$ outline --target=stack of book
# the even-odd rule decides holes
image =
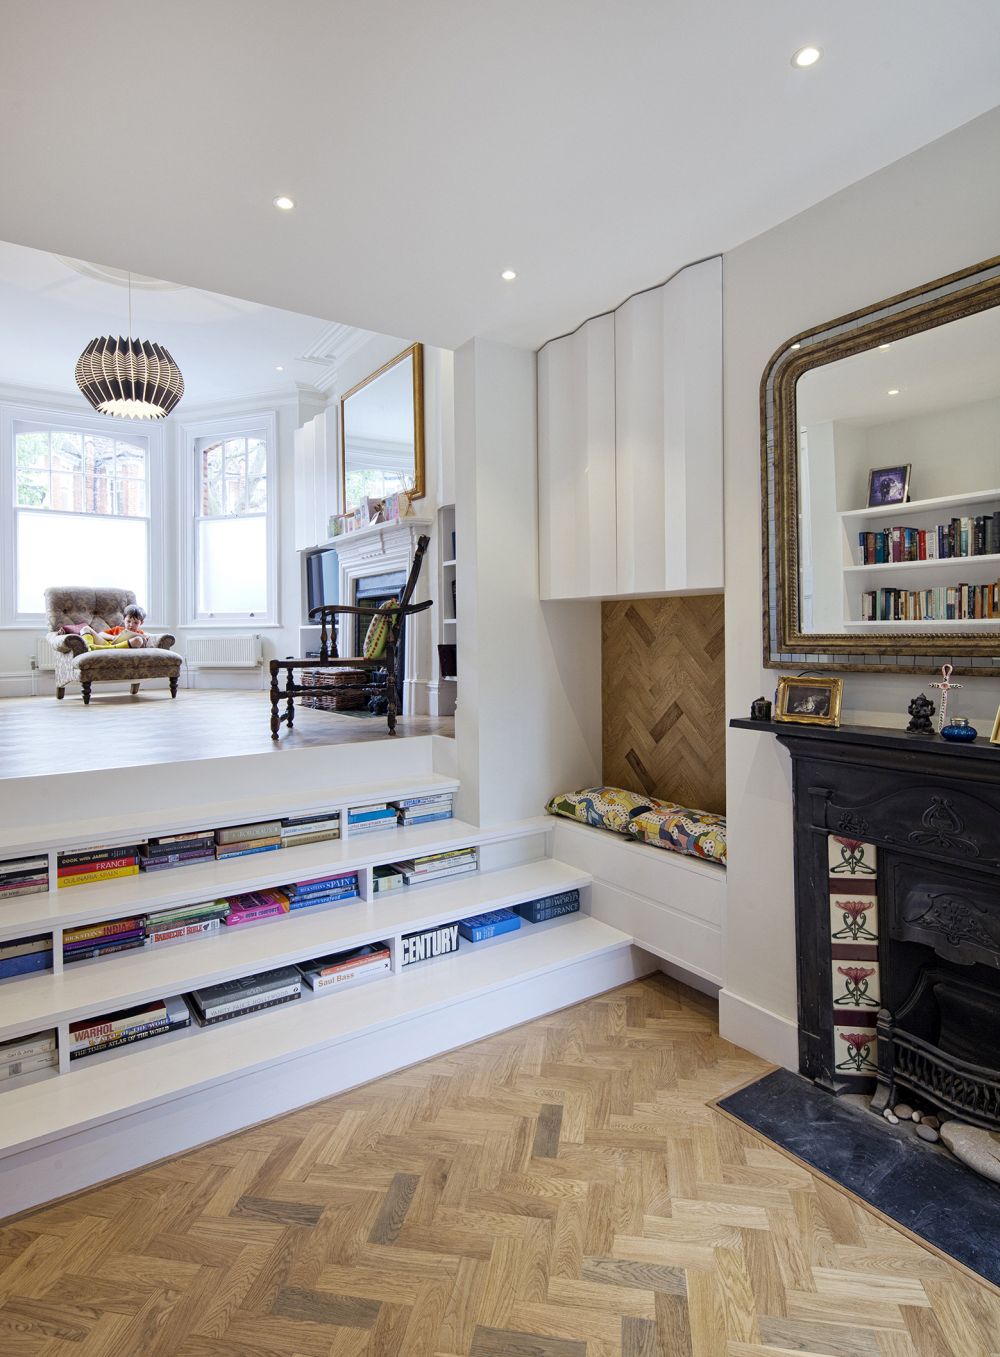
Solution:
[[[73,1023],[69,1027],[69,1057],[71,1061],[159,1036],[191,1025],[190,1011],[180,996],[154,1001],[132,1008]]]
[[[215,857],[220,860],[282,848],[282,820],[270,820],[241,825],[226,827],[215,830]]]
[[[64,930],[63,936],[63,955],[64,965],[143,946],[146,939],[145,928],[146,920],[144,915],[112,920]]]
[[[253,921],[281,916],[289,912],[290,903],[288,895],[282,890],[273,888],[235,896],[226,901],[218,901],[217,904],[227,904],[228,908],[224,918],[225,925],[230,927]]]
[[[340,839],[340,822],[339,811],[319,811],[281,819],[281,833],[282,847],[292,847],[315,842]]]
[[[478,867],[477,849],[471,847],[425,855],[391,864],[402,876],[407,886],[476,871]]]
[[[291,884],[282,888],[289,901],[289,909],[295,910],[315,905],[358,899],[359,892],[357,871],[325,876]]]
[[[559,893],[520,903],[516,907],[518,914],[529,922],[537,923],[566,914],[580,911],[580,894],[578,888]]]
[[[376,866],[373,870],[373,884],[375,893],[383,893],[402,888],[404,884],[402,873],[395,867],[390,865]]]
[[[5,979],[51,968],[53,956],[52,934],[46,934],[0,942],[0,979]]]
[[[48,891],[48,857],[44,854],[31,857],[0,862],[0,900],[11,897]]]
[[[58,887],[62,888],[138,874],[139,868],[139,855],[135,846],[110,848],[100,846],[84,850],[58,854]]]
[[[0,1043],[0,1082],[48,1068],[57,1068],[58,1062],[55,1030],[20,1037]]]
[[[948,523],[941,523],[925,529],[898,525],[874,532],[860,531],[861,564],[865,565],[980,556],[1000,554],[1000,510],[989,514],[972,517],[952,517]]]
[[[161,836],[149,839],[147,843],[139,845],[139,866],[142,871],[155,871],[214,859],[215,853],[215,833],[211,830],[199,831],[188,831],[172,835]]]
[[[156,946],[197,937],[202,937],[219,931],[229,912],[229,902],[223,899],[205,903],[182,906],[155,913],[147,917],[145,928],[145,941],[148,946]]]
[[[462,937],[471,942],[476,943],[519,929],[521,924],[521,917],[511,909],[503,908],[468,918],[459,922],[459,931]]]
[[[454,793],[448,792],[400,799],[390,803],[397,811],[398,823],[403,826],[453,818],[453,807]]]
[[[388,972],[390,968],[390,951],[387,943],[379,942],[362,946],[343,952],[299,964],[298,969],[306,983],[315,991],[330,989]]]
[[[296,967],[288,966],[255,975],[229,981],[195,991],[189,997],[193,1005],[196,1017],[201,1025],[208,1025],[254,1012],[296,999],[301,996],[301,975]]]
[[[351,835],[397,827],[397,808],[387,803],[351,808],[348,812],[348,827]]]

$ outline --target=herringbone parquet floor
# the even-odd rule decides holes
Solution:
[[[556,1357],[962,1357],[1000,1353],[1000,1299],[705,1104],[764,1069],[759,1061],[718,1038],[714,1004],[658,975],[431,1061],[0,1227],[0,1352],[5,1357]]]

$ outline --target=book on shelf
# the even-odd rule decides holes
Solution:
[[[476,943],[519,929],[521,925],[521,917],[510,908],[502,908],[459,921],[459,931],[462,937],[471,942]]]
[[[301,975],[296,967],[286,966],[264,972],[223,982],[194,991],[190,996],[197,1012],[207,1019],[237,1014],[284,998],[297,997],[301,989]]]
[[[276,837],[280,835],[282,823],[280,819],[270,820],[220,828],[215,830],[215,840],[217,844],[233,844]]]
[[[160,999],[110,1012],[93,1018],[77,1020],[69,1024],[69,1044],[82,1044],[89,1041],[103,1040],[135,1027],[166,1020],[168,1013],[166,1000]]]
[[[231,898],[229,902],[229,910],[225,918],[225,924],[230,927],[257,920],[280,916],[289,913],[289,897],[282,891],[273,889],[247,893]]]
[[[147,946],[155,946],[206,935],[220,931],[223,925],[221,918],[214,918],[148,931],[146,937]]]
[[[144,1018],[140,1015],[122,1025],[116,1026],[108,1032],[85,1037],[71,1037],[69,1056],[71,1061],[130,1045],[191,1026],[191,1012],[180,995],[163,1000],[159,1010],[159,1016]]]
[[[212,849],[207,852],[181,855],[178,860],[141,859],[140,864],[140,872],[144,874],[175,869],[204,862],[216,861],[216,855]]]
[[[0,863],[0,897],[39,893],[48,890],[48,856],[37,856],[32,858],[14,859]]]
[[[390,803],[398,810],[404,810],[428,806],[449,805],[453,804],[454,792],[432,793],[419,796],[404,798],[399,798]]]
[[[519,903],[516,907],[518,913],[528,922],[537,923],[569,913],[578,912],[580,908],[580,890],[575,888],[569,890]]]
[[[9,1039],[0,1043],[0,1059],[12,1060],[56,1050],[56,1033],[53,1028],[39,1032]]]
[[[383,893],[402,888],[404,884],[402,873],[390,866],[383,866],[374,868],[373,877],[374,889],[376,893]]]
[[[292,831],[311,827],[315,828],[339,826],[340,818],[340,812],[327,809],[290,816],[282,818],[281,823],[283,831]]]
[[[298,968],[307,984],[315,991],[330,989],[388,972],[391,965],[390,949],[385,942],[366,945],[347,951],[300,964]]]
[[[478,870],[478,864],[474,860],[467,863],[450,866],[419,872],[414,872],[403,869],[404,882],[406,886],[412,886],[474,873]]]
[[[130,845],[95,845],[86,849],[61,851],[57,855],[57,864],[59,868],[76,866],[81,864],[90,865],[102,863],[113,863],[116,859],[130,860],[137,855],[137,845]]]
[[[157,851],[163,849],[171,851],[190,845],[207,842],[211,844],[215,842],[215,830],[211,829],[203,830],[185,830],[172,834],[148,837],[145,846],[149,851]],[[144,846],[140,845],[140,852]]]
[[[435,852],[435,853],[415,855],[410,861],[412,866],[416,869],[448,862],[464,858],[474,858],[477,853],[476,847],[466,846]]]
[[[0,861],[0,878],[20,878],[48,872],[48,855],[36,855],[32,857]]]
[[[52,936],[48,934],[39,936],[0,942],[0,959],[52,950]]]
[[[218,900],[198,905],[184,906],[156,912],[146,917],[146,929],[147,933],[200,922],[215,921],[222,921],[228,913],[230,906],[228,900]]]
[[[383,832],[390,829],[395,829],[398,823],[394,813],[389,818],[355,824],[351,823],[349,827],[349,832],[352,837],[374,832]]]
[[[100,922],[94,924],[75,927],[64,930],[63,937],[64,944],[79,943],[109,937],[116,934],[126,934],[137,929],[141,930],[147,920],[145,914]]]
[[[0,899],[48,892],[48,878],[44,880],[36,881],[32,883],[16,883],[0,886]]]
[[[400,943],[400,966],[405,967],[426,960],[457,951],[460,946],[460,936],[458,923],[440,926],[430,927],[402,937]]]
[[[19,1057],[10,1059],[0,1050],[0,1083],[4,1081],[41,1070],[54,1068],[58,1067],[58,1053],[53,1050],[35,1055]]]
[[[0,979],[9,979],[52,968],[53,956],[51,935],[48,939],[48,949],[18,954],[0,959]]]
[[[252,847],[241,847],[237,845],[228,848],[222,845],[217,845],[215,853],[216,860],[228,860],[244,856],[257,854],[281,849],[282,844],[279,838],[277,841]]]
[[[310,832],[298,833],[287,835],[283,832],[282,837],[282,847],[287,848],[303,846],[310,843],[339,840],[341,836],[339,827],[331,829],[319,830]]]
[[[297,1000],[301,997],[301,981],[296,988],[263,996],[258,1000],[242,1004],[237,1004],[224,1008],[216,1008],[207,1013],[195,1006],[194,1010],[196,1019],[201,1026],[207,1026],[255,1013],[289,1002]]]
[[[137,856],[131,865],[110,869],[96,868],[73,873],[65,873],[60,869],[58,881],[58,888],[67,888],[102,881],[137,875],[139,871]]]
[[[350,819],[374,813],[380,813],[392,808],[389,802],[382,802],[380,803],[368,803],[348,808],[348,817]]]
[[[452,809],[426,814],[401,814],[398,823],[402,826],[430,823],[454,818]]]
[[[126,940],[118,940],[95,944],[88,947],[82,946],[75,949],[64,949],[63,958],[65,964],[70,964],[81,961],[110,955],[144,946],[145,940],[144,936],[140,935]]]
[[[293,912],[311,907],[334,903],[344,903],[360,899],[357,889],[344,889],[333,891],[316,893],[297,898],[290,897],[289,910]]]
[[[302,895],[326,890],[351,887],[356,889],[358,884],[358,875],[357,871],[351,871],[298,881],[287,887],[288,892],[297,895]]]
[[[1000,510],[981,515],[952,517],[948,522],[922,528],[897,524],[879,531],[859,531],[858,536],[861,565],[895,564],[925,560],[949,559],[1000,554]]]
[[[165,849],[144,853],[140,850],[139,862],[142,871],[156,870],[165,867],[182,865],[192,862],[212,860],[215,855],[215,844],[210,840],[205,840],[196,845],[170,850]]]

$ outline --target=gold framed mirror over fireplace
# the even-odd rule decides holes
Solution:
[[[791,337],[771,358],[762,377],[761,404],[765,664],[774,668],[931,672],[947,660],[965,672],[1000,673],[1000,256]]]
[[[393,494],[406,493],[411,501],[425,496],[423,345],[417,342],[381,366],[343,394],[340,401],[341,481],[345,513],[358,507],[363,499],[381,500]]]

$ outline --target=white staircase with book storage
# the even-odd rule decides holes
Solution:
[[[51,889],[0,898],[0,947],[25,938],[51,938],[51,969],[0,980],[0,1046],[54,1031],[57,1064],[0,1081],[0,1218],[199,1144],[613,987],[654,968],[654,959],[633,944],[633,935],[590,917],[590,875],[551,856],[554,821],[547,816],[483,827],[454,818],[352,834],[351,808],[461,791],[440,737],[417,737],[395,742],[299,749],[226,760],[193,760],[155,770],[132,768],[0,781],[0,862],[47,857]],[[390,969],[370,979],[327,990],[303,989],[297,1000],[202,1027],[196,1024],[70,1061],[70,1025],[376,943],[388,944]],[[340,814],[341,838],[61,888],[55,886],[58,856],[163,836],[316,812]],[[357,873],[358,895],[176,941],[63,964],[63,932],[327,877]],[[409,934],[574,890],[580,892],[580,910],[482,942],[404,968],[400,941]],[[376,893],[375,869],[418,857],[475,849],[476,871]]]

